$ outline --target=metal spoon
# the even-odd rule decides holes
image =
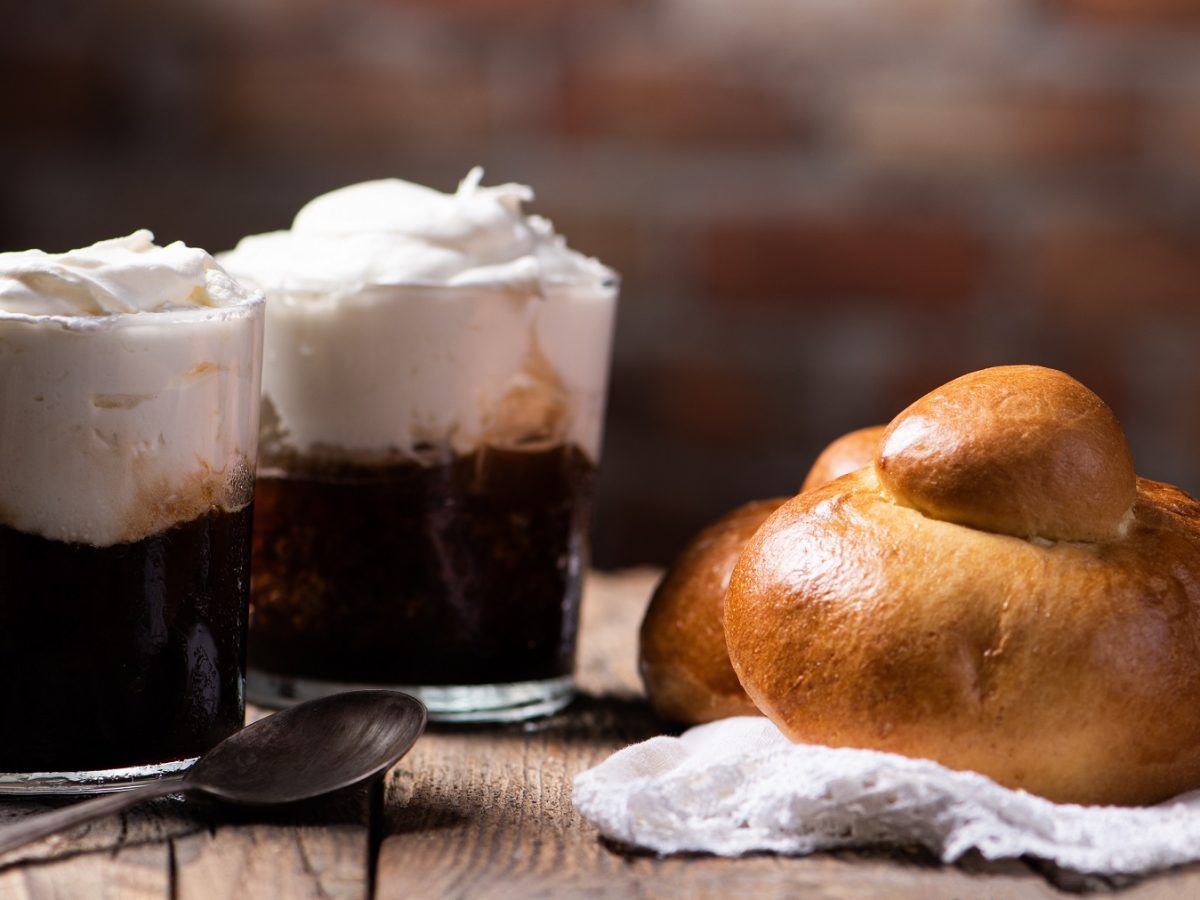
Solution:
[[[343,693],[309,701],[275,713],[231,735],[200,758],[181,778],[166,778],[123,793],[110,794],[30,818],[0,830],[0,854],[68,828],[135,806],[148,800],[172,794],[194,795],[238,806],[263,807],[309,799],[353,786],[384,773],[409,750],[426,727],[426,708],[413,697],[398,692],[369,690]]]

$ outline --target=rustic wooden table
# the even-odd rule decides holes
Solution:
[[[167,798],[120,817],[53,838],[0,858],[0,898],[39,898],[404,897],[558,898],[578,896],[688,897],[771,896],[958,898],[1048,897],[1064,891],[1119,891],[1128,898],[1200,897],[1200,865],[1143,880],[1117,883],[1046,870],[1020,861],[988,865],[977,858],[949,868],[919,853],[857,852],[786,858],[764,855],[732,860],[695,856],[662,859],[608,845],[575,812],[570,801],[572,776],[620,747],[663,731],[640,697],[635,664],[635,631],[656,574],[647,570],[614,575],[596,575],[589,581],[581,637],[580,698],[564,713],[536,723],[492,728],[432,728],[378,788],[331,798],[279,816],[229,816]],[[0,824],[65,801],[0,801]]]

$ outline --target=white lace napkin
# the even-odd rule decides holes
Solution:
[[[680,737],[657,737],[624,749],[574,779],[574,806],[608,837],[663,853],[698,850],[731,857],[758,850],[800,855],[824,849],[875,845],[923,845],[950,863],[974,847],[988,860],[1031,855],[1079,872],[1109,875],[1142,873],[1200,859],[1200,790],[1153,807],[1086,807],[1053,803],[1025,792],[1003,788],[981,774],[949,770],[933,762],[878,752],[792,744],[766,718],[740,717],[692,728]]]

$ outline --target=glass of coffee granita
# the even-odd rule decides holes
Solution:
[[[177,243],[158,247],[147,230],[63,254],[29,251],[0,254],[0,717],[0,793],[103,791],[181,770],[243,724],[245,657],[254,468],[258,436],[264,298],[236,284],[206,252]]]
[[[275,706],[357,686],[389,686],[410,692],[426,703],[434,720],[512,721],[552,712],[569,702],[591,506],[598,463],[617,286],[612,270],[568,248],[545,219],[522,212],[532,193],[521,185],[481,186],[478,168],[450,195],[395,179],[353,185],[317,198],[300,210],[290,230],[244,238],[221,262],[241,281],[264,290],[268,297],[261,457],[257,486],[249,655],[250,699]]]

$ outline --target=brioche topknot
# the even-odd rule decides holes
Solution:
[[[893,501],[934,518],[1019,537],[1074,541],[1097,541],[1117,537],[1135,498],[1135,472],[1125,436],[1111,409],[1085,386],[1062,372],[1037,366],[1005,366],[966,374],[925,395],[895,417],[885,432],[874,463],[880,484]]]

